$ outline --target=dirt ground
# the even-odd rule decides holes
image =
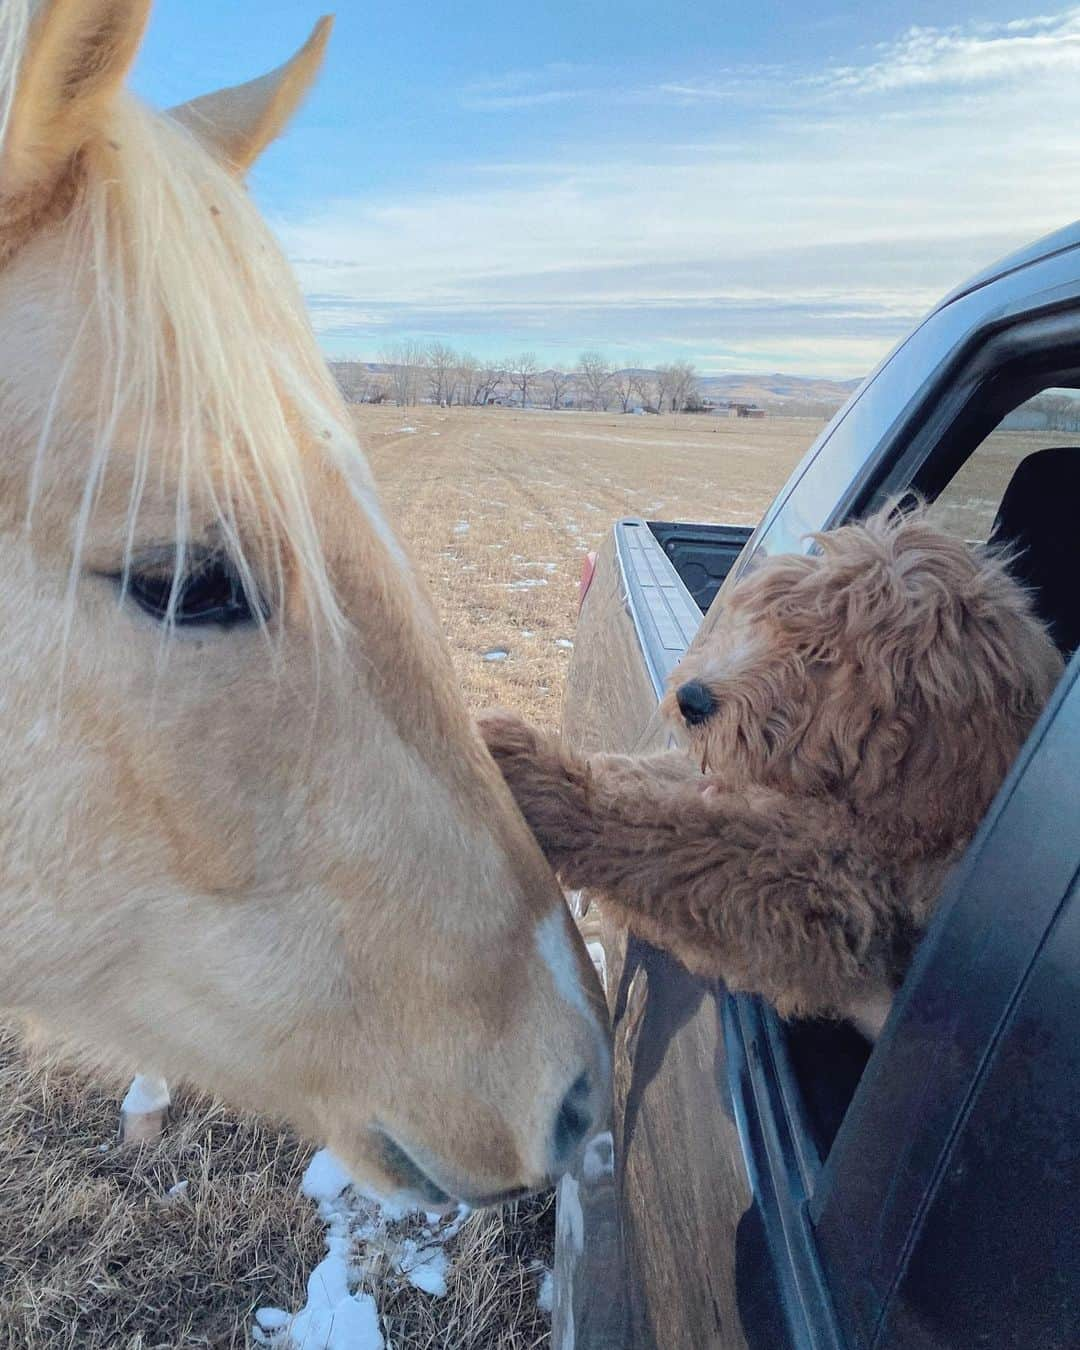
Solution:
[[[181,1099],[163,1143],[140,1151],[117,1148],[114,1135],[122,1084],[94,1081],[0,1040],[0,1350],[137,1350],[245,1346],[254,1308],[267,1304],[294,1310],[303,1304],[305,1278],[322,1254],[322,1225],[296,1189],[310,1151],[286,1133],[191,1096]],[[469,409],[397,408],[357,407],[356,422],[392,519],[431,585],[469,705],[509,703],[541,723],[557,726],[573,629],[580,559],[620,514],[753,523],[819,428],[820,422],[768,419],[760,422]],[[539,1266],[550,1263],[551,1216],[548,1202],[535,1202],[495,1215],[473,1215],[456,1240],[447,1296],[439,1300],[391,1280],[376,1291],[389,1344],[397,1348],[524,1350],[547,1343],[547,1320],[536,1304]]]

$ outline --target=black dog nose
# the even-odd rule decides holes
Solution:
[[[676,698],[680,712],[688,725],[697,725],[703,722],[715,711],[716,702],[710,690],[700,681],[692,680],[680,685],[676,691]]]
[[[562,1102],[556,1119],[553,1142],[554,1159],[557,1167],[563,1167],[571,1160],[578,1146],[592,1127],[594,1118],[591,1102],[591,1085],[588,1073],[583,1072],[574,1082]]]

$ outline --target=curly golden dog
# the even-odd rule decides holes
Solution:
[[[737,582],[708,641],[693,647],[675,673],[663,708],[689,731],[691,750],[640,757],[601,754],[582,761],[508,712],[482,715],[481,731],[533,832],[565,887],[596,891],[634,932],[675,954],[690,970],[767,997],[783,1015],[826,1015],[852,1019],[870,1035],[877,1033],[952,866],[968,843],[1062,671],[1062,660],[1002,558],[944,535],[919,512],[902,516],[885,513],[814,537],[818,552],[771,557]]]

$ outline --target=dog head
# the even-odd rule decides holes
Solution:
[[[972,833],[1060,674],[1062,661],[1002,559],[945,535],[919,511],[902,516],[883,512],[863,522],[814,536],[817,553],[772,556],[736,583],[706,641],[692,648],[673,676],[664,710],[684,727],[704,768],[735,785],[752,782],[784,791],[840,798],[900,841],[918,835],[922,847],[949,847]]]

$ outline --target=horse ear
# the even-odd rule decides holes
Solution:
[[[0,193],[13,198],[38,189],[55,180],[80,148],[100,129],[108,108],[136,55],[149,13],[150,0],[43,0],[30,22],[26,45],[16,74],[0,159]]]
[[[200,97],[170,110],[170,115],[188,128],[230,169],[242,176],[268,144],[280,134],[313,83],[321,64],[333,22],[332,16],[325,16],[318,21],[306,42],[289,61],[262,77]]]

